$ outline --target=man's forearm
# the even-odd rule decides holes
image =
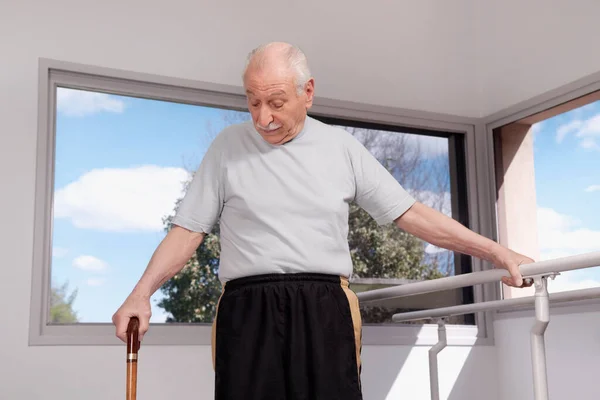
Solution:
[[[174,226],[168,233],[163,240],[158,246],[151,258],[145,271],[137,284],[133,290],[133,294],[140,296],[149,298],[168,280],[180,271],[190,259],[204,238],[205,234],[201,233],[191,232],[178,226]]]
[[[498,262],[505,248],[493,241],[472,231],[455,220],[443,214],[436,210],[417,202],[413,207],[395,221],[397,226],[405,231],[414,235],[433,245],[450,250],[473,256],[494,263]]]

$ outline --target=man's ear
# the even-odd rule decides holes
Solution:
[[[314,78],[310,78],[307,82],[304,89],[306,96],[306,108],[308,109],[313,105],[314,95],[315,82]]]

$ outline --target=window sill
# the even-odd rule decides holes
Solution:
[[[119,345],[124,345],[115,335],[115,327],[111,324],[88,324],[83,323],[72,325],[58,325],[46,326],[39,332],[30,332],[29,346],[71,346],[84,345],[88,346]],[[431,346],[438,342],[438,331],[437,325],[399,325],[367,325],[363,327],[362,345]],[[159,345],[166,346],[183,345],[194,346],[211,345],[212,328],[210,324],[162,324],[151,324],[143,340],[143,345]],[[492,339],[478,336],[478,330],[476,326],[447,325],[448,346],[459,346],[488,345]]]

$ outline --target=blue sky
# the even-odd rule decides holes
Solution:
[[[534,126],[534,154],[537,204],[538,208],[538,233],[540,245],[541,259],[550,259],[600,250],[600,214],[597,210],[597,206],[600,202],[600,102],[596,102],[543,121]],[[600,268],[592,268],[562,273],[555,281],[551,281],[549,285],[551,291],[555,291],[600,286]]]
[[[61,89],[58,96],[53,243],[52,282],[56,287],[68,281],[69,290],[78,289],[75,307],[82,322],[108,322],[138,280],[153,252],[164,236],[162,218],[172,211],[174,201],[182,195],[181,185],[187,177],[186,169],[193,169],[198,165],[210,140],[224,125],[228,111],[196,106]],[[536,127],[535,144],[536,187],[538,204],[544,217],[540,229],[549,234],[547,241],[564,243],[563,249],[555,246],[545,251],[547,255],[565,255],[597,249],[600,235],[600,215],[592,207],[600,201],[600,124],[589,119],[600,114],[600,106],[588,107],[547,121]],[[424,157],[446,157],[443,140],[425,138],[421,141]],[[600,280],[600,274],[578,273],[569,284],[589,286]],[[163,310],[153,305],[153,323],[165,320]],[[153,297],[153,302],[161,296],[160,291]]]

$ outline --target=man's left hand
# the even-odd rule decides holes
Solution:
[[[501,253],[496,255],[494,263],[496,267],[505,269],[510,273],[511,277],[502,277],[502,282],[508,286],[520,288],[531,286],[531,282],[525,283],[520,272],[520,265],[534,263],[534,260],[528,257],[508,249],[504,249]]]

